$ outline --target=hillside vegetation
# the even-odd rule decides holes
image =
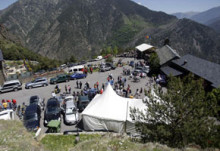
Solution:
[[[44,150],[44,149],[40,143],[36,142],[33,137],[34,136],[32,133],[28,133],[21,122],[19,121],[6,121],[0,120],[0,150],[4,151],[8,150],[6,151],[37,151]]]
[[[220,63],[220,40],[219,35],[209,28],[197,23],[186,19],[180,20],[173,16],[160,12],[151,11],[147,8],[129,0],[64,0],[19,0],[10,7],[2,11],[0,15],[0,22],[6,26],[10,32],[16,35],[24,45],[27,48],[44,56],[61,60],[68,59],[72,56],[75,56],[77,60],[84,58],[90,58],[99,54],[104,47],[108,46],[122,48],[132,48],[144,42],[150,43],[155,46],[160,47],[163,45],[165,39],[170,39],[172,48],[177,50],[182,55],[189,53],[215,62]],[[150,39],[146,39],[145,36],[150,36]]]
[[[191,145],[191,147],[187,147],[183,149],[178,149],[170,148],[165,145],[163,145],[156,143],[148,143],[144,144],[137,142],[133,141],[129,137],[110,133],[102,134],[80,134],[80,141],[77,143],[75,140],[76,135],[46,135],[42,138],[40,142],[37,141],[33,138],[35,134],[27,132],[23,125],[20,121],[6,121],[0,120],[0,150],[14,151],[16,150],[21,151],[19,150],[26,151],[61,151],[59,150],[66,151],[70,150],[73,151],[147,151],[171,151],[169,150],[176,151],[197,151],[201,150],[199,146]]]

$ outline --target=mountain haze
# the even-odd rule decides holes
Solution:
[[[199,14],[199,12],[187,12],[183,13],[180,12],[176,13],[171,14],[175,16],[179,19],[188,18],[189,19],[193,16]]]
[[[220,52],[219,35],[215,33],[212,29],[189,20],[185,19],[179,20],[175,17],[161,12],[152,11],[129,0],[50,0],[20,0],[0,13],[0,23],[4,24],[8,29],[11,32],[19,37],[24,45],[35,52],[48,56],[52,58],[65,59],[73,55],[77,56],[79,58],[90,57],[99,54],[102,48],[107,46],[130,47],[141,44],[143,42],[149,42],[156,46],[162,46],[164,39],[169,38],[171,42],[171,46],[175,49],[182,55],[189,53],[211,60],[215,62],[220,62]],[[146,35],[150,35],[152,38],[150,41],[145,39]]]

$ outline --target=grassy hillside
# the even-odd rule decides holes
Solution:
[[[6,121],[0,120],[0,150],[15,151],[45,151],[43,150],[52,151],[61,151],[59,150],[66,151],[70,150],[73,151],[172,151],[199,151],[198,146],[194,145],[194,147],[189,147],[182,149],[169,148],[167,146],[155,143],[148,143],[144,144],[133,141],[128,137],[110,133],[102,134],[80,134],[80,141],[77,143],[75,140],[76,135],[46,135],[38,142],[33,138],[35,134],[27,132],[23,125],[20,121]],[[207,151],[209,150],[211,149],[207,149]]]
[[[27,132],[23,125],[20,121],[6,121],[0,120],[0,150],[6,151],[37,151],[44,150],[44,148],[39,143],[34,140],[33,135],[33,134]]]

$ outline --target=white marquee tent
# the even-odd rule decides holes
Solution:
[[[140,110],[144,111],[145,108],[146,110],[146,105],[143,103],[141,99],[134,99],[124,98],[120,96],[118,96],[112,88],[110,84],[109,84],[106,89],[102,95],[96,95],[96,96],[90,103],[82,113],[82,117],[83,127],[86,130],[92,131],[97,130],[101,130],[112,131],[121,133],[125,132],[129,132],[131,133],[135,131],[135,127],[134,122],[131,118],[130,115],[130,108],[137,108]]]
[[[138,51],[143,52],[150,49],[154,47],[154,46],[144,43],[140,45],[136,47],[135,47]]]

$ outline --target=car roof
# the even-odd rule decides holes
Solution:
[[[12,80],[4,82],[4,84],[19,83],[21,82],[18,80]]]
[[[80,101],[89,101],[89,100],[88,96],[79,96]]]
[[[36,113],[38,106],[37,104],[31,104],[28,106],[27,107],[25,111],[26,114],[35,113]]]
[[[35,96],[32,96],[31,95],[30,100],[33,99],[39,99],[39,98],[36,94]]]
[[[40,77],[35,79],[35,80],[44,79],[44,80],[48,79],[44,77]]]
[[[72,101],[67,101],[66,104],[66,108],[71,108],[75,107],[74,102]]]
[[[59,102],[57,98],[51,98],[47,101],[47,105],[54,105],[58,103],[59,103]]]

